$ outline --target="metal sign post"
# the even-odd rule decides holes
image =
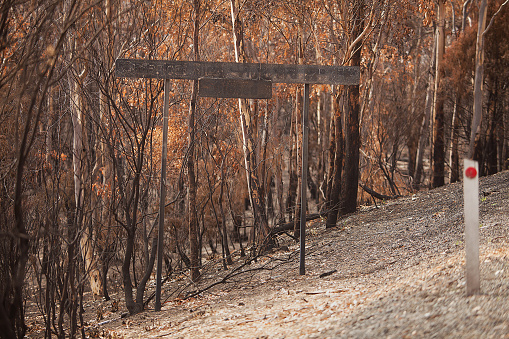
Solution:
[[[123,59],[117,59],[115,65],[115,77],[134,78],[156,78],[165,80],[163,118],[163,147],[160,194],[158,246],[156,281],[156,294],[155,311],[161,311],[161,287],[163,254],[164,212],[166,188],[166,165],[169,93],[169,79],[195,80],[199,81],[199,95],[209,97],[257,99],[270,98],[272,94],[272,83],[298,83],[305,84],[303,121],[302,154],[301,200],[300,233],[300,275],[305,274],[305,231],[307,198],[306,193],[307,185],[308,139],[309,129],[308,125],[310,84],[351,85],[358,85],[360,81],[360,68],[356,66],[291,65],[277,64],[178,61]]]
[[[464,209],[465,231],[466,268],[466,294],[468,296],[480,293],[479,247],[479,189],[478,166],[478,162],[468,159],[464,159],[463,184],[464,182]]]
[[[304,97],[302,121],[302,159],[301,182],[301,198],[300,221],[300,262],[299,275],[305,275],[305,247],[306,225],[307,193],[306,195],[307,185],[308,152],[309,126],[309,117],[310,85],[305,83],[304,92]]]
[[[170,83],[169,79],[164,79],[164,91],[163,114],[163,130],[161,170],[160,189],[159,219],[158,238],[156,280],[156,287],[155,308],[156,312],[161,310],[161,290],[162,270],[163,255],[164,235],[165,200],[166,196],[166,173],[167,151],[168,127],[169,105],[169,101]]]

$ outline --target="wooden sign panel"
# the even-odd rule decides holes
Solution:
[[[197,80],[201,78],[212,78],[258,80],[269,80],[275,83],[302,83],[315,84],[358,85],[360,80],[360,67],[351,66],[294,65],[278,64],[244,63],[204,62],[180,61],[117,59],[115,67],[117,77],[145,78],[178,79]]]
[[[231,79],[202,78],[198,80],[198,95],[202,97],[229,98],[258,99],[270,99],[272,96],[272,82],[265,80],[253,80]]]

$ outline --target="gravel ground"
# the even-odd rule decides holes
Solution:
[[[241,267],[240,261],[227,272],[211,265],[200,284],[189,289],[200,289],[218,281],[236,268],[241,273],[191,299],[169,298],[160,313],[150,310],[138,315],[91,327],[89,332],[111,338],[346,338],[509,338],[509,171],[480,179],[481,246],[480,250],[481,276],[481,294],[469,297],[465,296],[462,183],[455,184],[387,202],[377,207],[363,207],[356,213],[340,220],[336,229],[326,230],[323,222],[311,223],[307,243],[306,276],[298,275],[298,246],[284,238],[280,239],[281,248],[253,263]],[[166,295],[171,296],[178,281],[164,285]],[[105,320],[118,318],[120,311],[105,314]]]

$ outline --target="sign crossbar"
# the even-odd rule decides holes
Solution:
[[[201,78],[211,78],[257,80],[269,80],[275,83],[287,83],[345,85],[358,85],[360,76],[359,66],[298,65],[253,63],[206,62],[194,61],[139,60],[134,59],[116,59],[116,77],[197,80]]]

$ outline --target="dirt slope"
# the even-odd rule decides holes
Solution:
[[[359,212],[340,220],[336,229],[325,230],[323,221],[311,224],[307,242],[307,275],[298,275],[298,246],[292,242],[255,263],[238,268],[239,274],[190,300],[175,300],[173,293],[177,282],[170,282],[164,287],[168,299],[161,312],[147,311],[136,316],[90,327],[98,334],[105,337],[149,338],[408,338],[509,338],[509,171],[480,180],[481,244],[481,295],[465,298],[463,224],[462,207],[462,184],[456,184],[388,202],[380,206],[361,208]],[[211,264],[199,286],[188,286],[191,291],[211,284],[232,271],[218,271],[219,267]],[[106,314],[106,320],[117,318],[120,312]]]

